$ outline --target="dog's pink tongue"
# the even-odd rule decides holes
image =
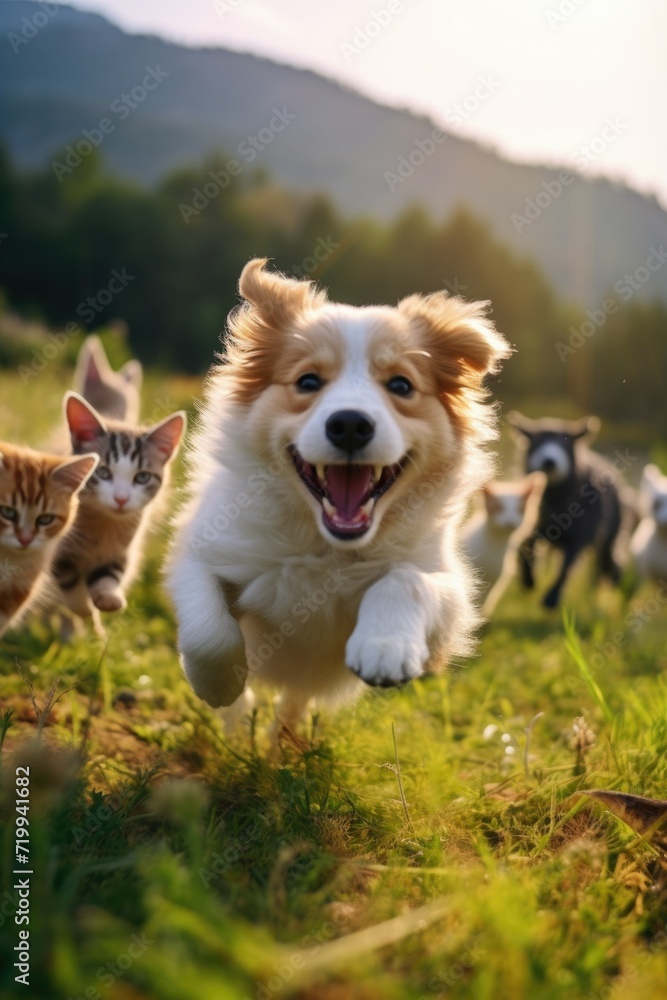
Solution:
[[[326,469],[326,477],[329,496],[339,515],[353,520],[362,503],[372,488],[372,466],[367,465],[349,464],[347,465],[329,465]]]

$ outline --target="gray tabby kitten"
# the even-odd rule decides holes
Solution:
[[[74,381],[74,389],[94,407],[98,412],[104,416],[134,424],[138,422],[140,410],[140,395],[143,373],[141,363],[136,360],[130,360],[115,373],[111,367],[101,341],[97,336],[91,335],[86,338],[79,353]]]
[[[58,547],[51,571],[52,585],[56,601],[78,617],[92,617],[99,626],[99,611],[118,611],[126,606],[126,591],[140,569],[143,540],[150,521],[151,506],[168,479],[169,466],[177,451],[186,426],[185,412],[175,413],[149,428],[138,428],[104,418],[78,394],[71,392],[65,396],[65,409],[74,455],[97,454],[100,462],[81,493],[78,511],[73,526]]]

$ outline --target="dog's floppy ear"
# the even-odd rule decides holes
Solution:
[[[452,297],[443,291],[424,296],[413,295],[398,302],[398,312],[419,323],[422,329],[422,341],[431,359],[432,369],[438,380],[442,398],[454,416],[463,417],[470,404],[484,394],[484,376],[497,372],[501,361],[509,357],[514,351],[486,316],[487,302],[468,302],[458,297]]]
[[[256,258],[245,265],[239,280],[239,293],[246,303],[233,320],[233,332],[236,337],[264,335],[278,332],[302,313],[327,301],[325,293],[317,290],[313,282],[291,279],[278,272],[265,271],[266,258]]]
[[[312,282],[290,279],[279,273],[265,271],[266,259],[259,258],[250,261],[243,269],[239,283],[239,292],[245,301],[231,313],[228,322],[228,335],[226,339],[225,374],[232,377],[230,384],[235,398],[250,402],[271,383],[276,364],[284,352],[285,342],[281,334],[301,317],[327,302],[326,294],[316,288]]]
[[[520,435],[530,438],[535,434],[537,428],[535,422],[526,417],[518,411],[511,411],[506,418],[507,425],[519,436]]]
[[[592,416],[587,416],[578,421],[573,424],[570,434],[573,440],[579,440],[584,438],[589,441],[593,441],[599,432],[601,424],[599,418]]]

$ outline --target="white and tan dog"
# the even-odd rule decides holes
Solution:
[[[209,376],[200,430],[189,458],[189,499],[179,515],[167,582],[176,609],[183,666],[195,692],[214,706],[231,705],[242,693],[249,675],[283,689],[279,718],[293,723],[312,697],[331,703],[351,697],[362,685],[398,685],[471,650],[478,618],[473,599],[473,578],[458,554],[457,529],[470,494],[490,478],[492,462],[483,445],[496,437],[494,409],[485,404],[484,379],[511,350],[485,317],[485,306],[440,294],[407,297],[394,308],[379,306],[359,308],[332,302],[310,282],[295,281],[265,270],[266,260],[253,260],[244,268],[238,289],[245,302],[230,317],[225,356]]]

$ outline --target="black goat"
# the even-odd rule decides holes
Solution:
[[[584,441],[595,436],[600,425],[596,417],[587,417],[576,423],[551,419],[531,420],[516,412],[508,415],[508,422],[525,446],[525,467],[527,472],[542,471],[548,479],[542,498],[535,532],[522,545],[519,554],[520,573],[526,588],[534,588],[533,563],[536,542],[541,538],[563,552],[563,563],[557,578],[543,599],[544,607],[555,608],[558,604],[562,589],[570,569],[583,551],[591,545],[595,550],[599,572],[616,583],[620,576],[620,569],[614,557],[613,550],[622,522],[622,513],[618,473],[613,464],[588,448]]]

